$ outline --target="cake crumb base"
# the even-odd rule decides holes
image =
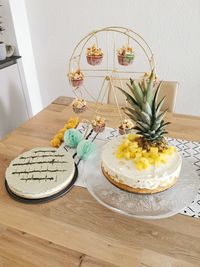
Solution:
[[[101,166],[102,170],[102,171],[104,175],[109,181],[110,182],[114,185],[120,189],[133,193],[144,194],[152,194],[164,191],[172,187],[177,181],[177,177],[174,178],[172,183],[171,183],[166,186],[160,186],[154,189],[138,188],[131,187],[125,184],[123,184],[114,180],[115,179],[104,170],[103,166]]]

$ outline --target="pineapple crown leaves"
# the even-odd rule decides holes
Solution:
[[[158,103],[158,96],[160,88],[161,88],[162,82],[160,82],[155,91],[153,90],[154,84],[154,80],[155,74],[153,69],[147,82],[145,79],[141,82],[136,82],[130,78],[130,85],[128,82],[127,85],[130,93],[125,91],[121,88],[117,87],[126,97],[130,107],[124,107],[123,109],[126,115],[136,122],[135,128],[138,134],[142,135],[146,140],[153,141],[157,141],[162,139],[164,134],[168,132],[165,131],[165,126],[170,123],[164,121],[164,117],[166,114],[167,110],[161,111],[162,106],[165,100],[165,96]]]

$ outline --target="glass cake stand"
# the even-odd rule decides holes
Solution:
[[[171,188],[162,192],[150,195],[146,195],[131,193],[119,189],[110,183],[104,176],[101,171],[100,156],[100,148],[97,151],[96,157],[85,162],[84,176],[87,188],[91,194],[99,203],[112,210],[129,216],[146,219],[157,219],[169,217],[175,215],[189,205],[195,198],[197,194],[200,182],[199,177],[191,161],[183,159],[182,167],[180,177],[175,185]]]

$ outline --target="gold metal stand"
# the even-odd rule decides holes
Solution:
[[[112,27],[107,27],[91,32],[81,39],[75,47],[70,58],[69,63],[69,73],[74,71],[79,70],[84,73],[84,80],[92,78],[92,79],[103,78],[97,97],[95,97],[91,91],[86,87],[85,82],[80,88],[75,88],[71,85],[74,93],[77,98],[84,98],[82,94],[86,94],[92,101],[96,103],[93,114],[98,115],[102,115],[101,109],[105,100],[106,95],[108,95],[110,89],[112,91],[118,111],[118,114],[110,114],[110,117],[114,117],[119,116],[120,120],[123,120],[124,116],[119,106],[115,87],[113,83],[113,78],[118,78],[123,89],[123,85],[121,81],[121,75],[126,75],[127,73],[128,78],[132,75],[142,75],[146,72],[149,72],[156,68],[155,63],[154,56],[151,49],[143,37],[134,31],[125,27],[121,27],[111,26]],[[127,36],[127,43],[130,47],[130,42],[135,43],[141,48],[145,55],[147,59],[148,65],[146,71],[130,71],[122,70],[116,67],[115,61],[116,55],[116,49],[115,34]],[[106,34],[107,55],[106,68],[95,68],[93,69],[81,68],[81,59],[85,53],[83,53],[87,43],[93,38],[95,38],[95,43],[98,48],[98,36],[101,32]],[[108,42],[112,39],[109,37],[113,34],[114,35],[113,42],[113,53],[109,53],[111,55],[113,54],[113,64],[112,68],[109,68],[108,59],[109,51]]]

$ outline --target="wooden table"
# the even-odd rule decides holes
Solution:
[[[49,146],[49,142],[54,135],[64,124],[73,113],[69,104],[71,100],[65,97],[60,97],[41,112],[6,137],[0,144],[0,173],[1,177],[0,204],[0,266],[10,266],[14,267],[21,266],[50,266],[54,267],[61,266],[101,267],[112,266],[121,266],[125,267],[132,266],[154,267],[177,266],[200,266],[200,220],[181,215],[177,215],[167,219],[157,220],[142,220],[130,218],[110,211],[96,202],[86,189],[79,187],[75,187],[65,196],[47,204],[33,205],[21,204],[11,199],[7,194],[4,188],[4,179],[5,171],[11,160],[24,151],[39,146]],[[191,140],[200,141],[200,118],[189,116],[168,114],[168,118],[172,123],[168,129],[173,137]],[[105,105],[105,113],[116,111],[113,106]],[[80,117],[91,118],[91,111],[86,111]],[[118,124],[117,119],[113,119],[107,122],[112,126]]]

